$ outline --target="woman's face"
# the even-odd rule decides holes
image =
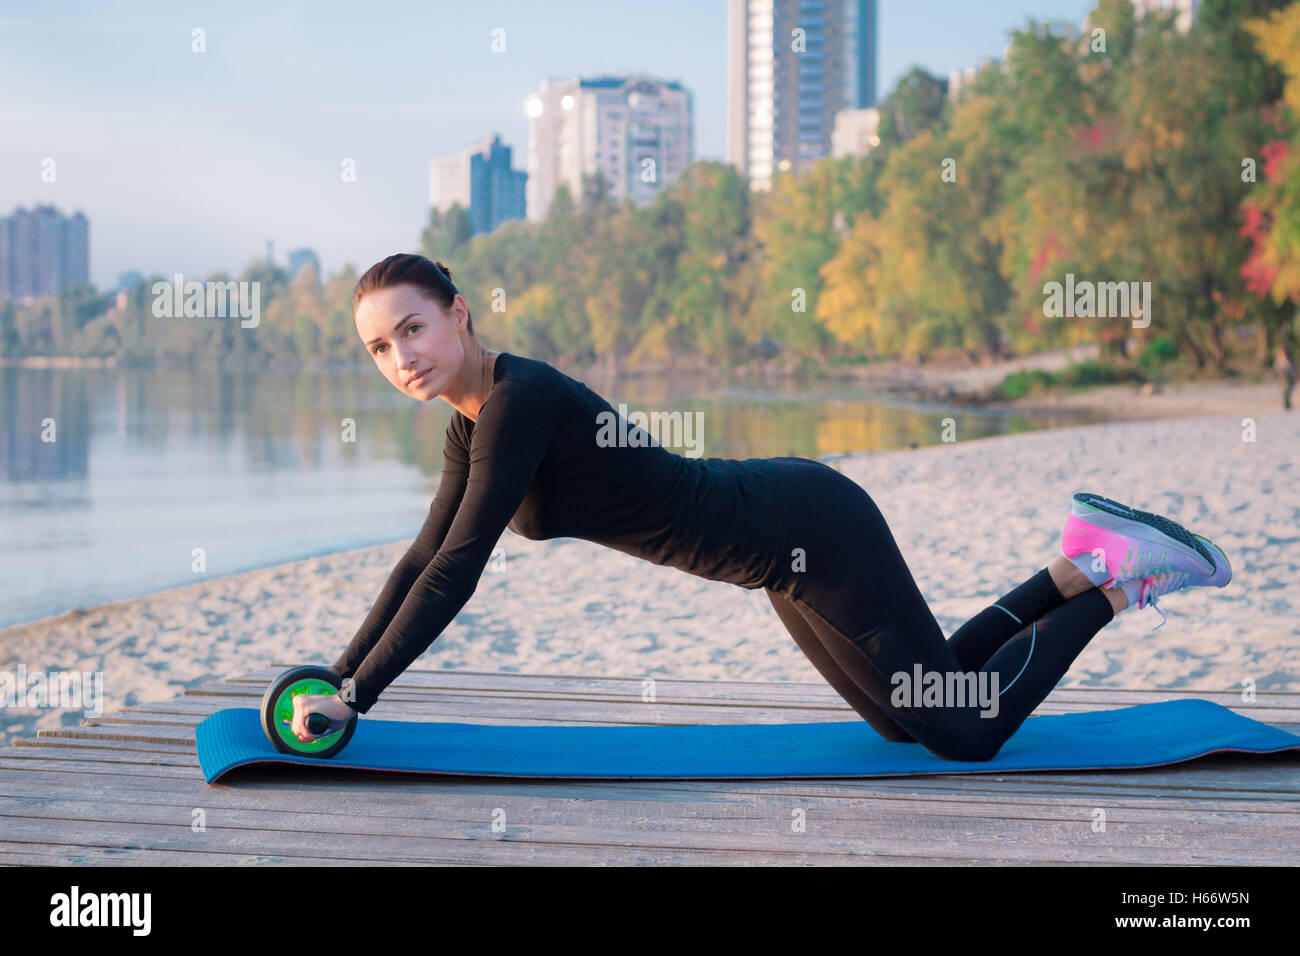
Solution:
[[[402,393],[422,401],[439,396],[459,375],[465,356],[462,334],[468,315],[463,297],[457,295],[450,309],[445,310],[413,285],[399,285],[366,294],[358,305],[355,321],[361,340],[384,376]],[[422,372],[422,378],[411,380]]]

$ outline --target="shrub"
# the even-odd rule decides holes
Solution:
[[[1130,366],[1101,363],[1094,360],[1087,360],[1066,367],[1058,374],[1058,381],[1070,388],[1135,381],[1142,381],[1144,377],[1141,371]]]
[[[1002,398],[1011,399],[1019,398],[1031,392],[1052,385],[1056,380],[1056,376],[1049,372],[1039,369],[1030,369],[1014,372],[1006,376],[997,388]]]
[[[1157,337],[1148,343],[1137,359],[1138,366],[1149,375],[1157,374],[1167,365],[1180,360],[1180,353],[1173,337],[1165,335]]]

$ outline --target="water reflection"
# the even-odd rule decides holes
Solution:
[[[0,367],[0,422],[0,577],[5,583],[0,626],[333,551],[413,537],[418,530],[437,485],[450,406],[438,399],[423,404],[400,394],[372,368],[294,370],[261,372],[116,369],[28,369]],[[573,372],[618,409],[702,413],[702,456],[732,458],[794,456],[816,458],[865,449],[899,448],[939,442],[943,419],[953,417],[959,439],[1090,421],[1088,416],[1015,417],[875,396],[848,382],[746,384],[666,376],[626,377],[612,383]]]

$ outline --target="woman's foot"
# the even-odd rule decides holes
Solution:
[[[1213,577],[1221,571],[1214,555],[1223,555],[1200,535],[1196,535],[1166,517],[1134,509],[1113,500],[1089,493],[1076,493],[1062,533],[1061,550],[1095,587],[1117,586],[1127,580],[1144,578],[1165,572],[1185,572],[1191,575]]]
[[[1102,588],[1117,615],[1124,607],[1154,607],[1162,620],[1153,630],[1163,626],[1167,619],[1156,601],[1162,595],[1196,586],[1226,587],[1233,573],[1227,555],[1210,540],[1187,529],[1168,518],[1135,509],[1098,495],[1081,492],[1073,496],[1072,509],[1062,534],[1062,558],[1054,562],[1053,578],[1062,594],[1068,598],[1087,588],[1081,583]],[[1063,559],[1075,573],[1058,563]]]

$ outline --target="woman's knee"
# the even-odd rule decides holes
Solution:
[[[899,726],[934,755],[946,760],[965,762],[986,762],[996,756],[1004,743],[988,726],[989,722],[974,712],[953,710],[942,711],[934,708],[922,710],[910,707],[902,711],[890,711]]]
[[[919,738],[924,746],[941,759],[960,762],[988,762],[1000,751],[1003,742],[983,733],[948,732],[938,735],[927,735]]]

